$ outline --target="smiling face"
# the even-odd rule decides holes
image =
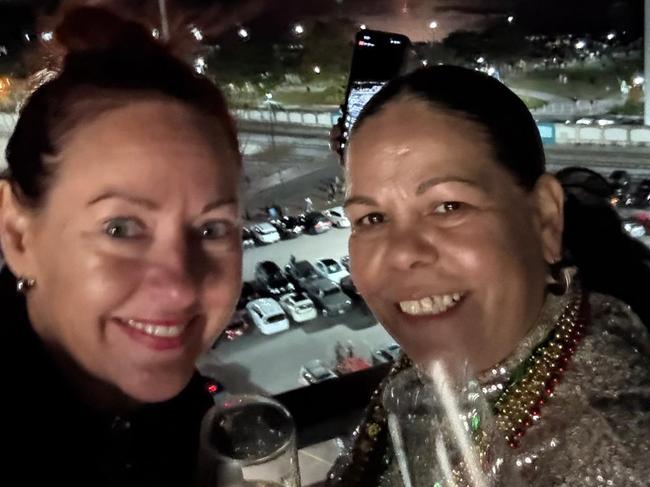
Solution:
[[[227,325],[241,287],[241,243],[238,199],[239,161],[217,120],[201,116],[188,107],[170,101],[152,100],[133,103],[104,113],[74,129],[62,143],[55,179],[42,208],[25,213],[24,251],[18,252],[4,240],[12,270],[36,279],[37,285],[28,294],[28,310],[35,329],[49,346],[70,359],[88,375],[119,390],[129,398],[144,402],[164,401],[181,392],[193,373],[196,358]]]
[[[346,208],[353,226],[349,246],[352,277],[360,292],[379,320],[414,360],[422,363],[447,353],[468,358],[475,370],[484,370],[507,356],[533,324],[544,300],[547,263],[560,256],[562,221],[562,192],[554,178],[543,176],[532,192],[524,191],[495,159],[488,135],[480,125],[460,114],[433,108],[429,103],[413,98],[401,97],[388,103],[376,114],[367,119],[353,135],[346,164],[348,188]]]

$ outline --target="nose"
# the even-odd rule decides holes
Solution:
[[[190,246],[180,240],[170,245],[162,246],[156,253],[155,261],[152,265],[148,278],[148,284],[150,288],[152,298],[164,308],[170,311],[178,311],[190,309],[194,306],[198,298],[200,282],[200,276],[193,272],[192,259],[190,255]]]
[[[433,265],[438,261],[439,257],[438,250],[431,236],[426,233],[424,228],[416,224],[414,225],[402,226],[394,225],[388,235],[385,244],[385,249],[386,265],[393,267],[394,269],[407,271]]]

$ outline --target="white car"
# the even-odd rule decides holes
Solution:
[[[279,302],[284,311],[296,322],[299,323],[305,322],[313,319],[317,317],[318,313],[313,302],[306,294],[298,292],[294,292],[286,294],[280,298]]]
[[[332,222],[335,227],[340,228],[348,228],[351,226],[349,220],[345,214],[344,209],[340,206],[334,207],[327,210],[323,211],[323,214]]]
[[[278,302],[270,298],[260,298],[249,302],[245,307],[250,316],[252,321],[262,334],[267,335],[278,333],[289,329],[289,321],[285,313],[282,309]]]
[[[318,260],[313,265],[322,277],[326,278],[340,285],[343,278],[349,276],[349,272],[337,261],[335,259],[327,258]]]
[[[275,227],[266,221],[262,223],[256,224],[251,228],[253,235],[257,241],[263,244],[269,244],[277,242],[280,240],[280,236]]]

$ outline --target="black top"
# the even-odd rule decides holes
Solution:
[[[199,430],[202,417],[213,402],[205,387],[205,382],[197,373],[186,388],[178,396],[167,402],[145,406],[131,417],[108,416],[96,413],[80,402],[71,391],[28,322],[24,300],[11,289],[16,282],[6,268],[0,274],[0,371],[2,382],[0,440],[2,444],[0,478],[11,479],[8,485],[35,486],[138,487],[195,486]]]

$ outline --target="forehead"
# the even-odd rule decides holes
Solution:
[[[152,181],[163,179],[170,174],[187,178],[197,172],[197,166],[202,177],[214,176],[226,169],[237,171],[238,164],[235,152],[223,129],[217,119],[200,114],[195,110],[178,102],[163,100],[148,100],[132,103],[105,111],[74,128],[60,143],[60,158],[62,163],[57,171],[62,176],[84,174],[92,183],[91,175],[100,178],[117,178],[122,181],[144,177]]]
[[[349,148],[346,166],[349,178],[354,181],[369,181],[368,177],[402,178],[410,174],[418,178],[438,170],[468,176],[480,176],[487,172],[501,169],[495,159],[489,135],[484,127],[461,112],[453,112],[413,97],[402,97],[388,103],[376,114],[367,119],[353,135]]]

